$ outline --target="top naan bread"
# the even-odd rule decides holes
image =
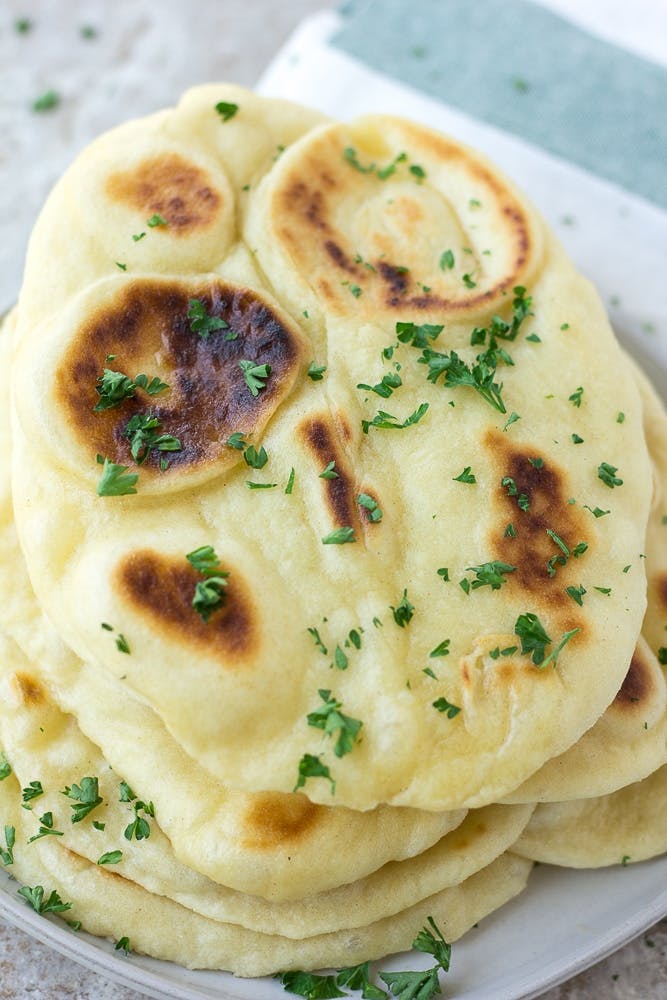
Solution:
[[[509,793],[590,727],[616,695],[628,668],[644,615],[646,581],[642,560],[652,483],[637,391],[593,288],[574,268],[538,214],[496,168],[475,152],[420,125],[373,115],[349,125],[327,122],[304,110],[224,86],[195,89],[173,110],[121,127],[91,146],[57,185],[34,231],[19,305],[13,380],[13,481],[16,519],[33,587],[48,616],[77,655],[113,674],[149,704],[188,754],[231,786],[291,792],[298,782],[314,801],[366,810],[380,803],[441,810],[483,805]],[[223,605],[205,621],[191,605],[199,575],[185,556],[211,545],[228,577]],[[140,387],[117,406],[98,413],[97,381],[105,368],[168,383],[155,397]],[[176,451],[151,450],[135,469],[127,424],[148,413],[179,443]],[[138,475],[135,495],[99,496],[97,455]],[[266,465],[253,468],[248,446],[267,451]],[[122,633],[132,652],[123,656],[114,640]],[[238,108],[224,121],[218,102]]]

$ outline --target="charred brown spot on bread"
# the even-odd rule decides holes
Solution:
[[[137,279],[127,284],[111,303],[101,306],[76,332],[55,376],[56,395],[68,421],[92,455],[96,452],[119,464],[129,465],[133,462],[126,430],[131,417],[149,412],[159,420],[159,433],[175,436],[181,444],[180,450],[168,453],[169,469],[190,467],[222,459],[229,464],[238,460],[240,454],[224,445],[229,436],[237,430],[249,435],[267,419],[292,385],[301,360],[301,342],[296,332],[254,291],[215,280],[197,285],[158,279]],[[99,398],[95,383],[105,367],[134,378],[141,373],[161,378],[169,388],[152,397],[139,388],[118,406],[94,413]],[[188,314],[192,298],[200,300],[208,316],[220,318],[227,326],[204,337],[193,331]],[[246,382],[240,360],[271,367],[264,387],[253,396]],[[159,473],[159,463],[165,452],[151,451],[143,467]]]
[[[259,644],[258,623],[258,612],[240,572],[231,566],[222,565],[222,569],[229,574],[222,607],[214,611],[206,623],[192,605],[197,582],[203,578],[186,560],[161,554],[148,549],[134,552],[125,557],[116,568],[114,583],[125,603],[140,617],[146,620],[148,626],[168,630],[172,639],[191,647],[199,647],[218,656],[226,667],[240,667],[256,650]]]
[[[218,215],[222,202],[222,196],[214,187],[205,170],[176,153],[165,153],[147,159],[131,170],[114,173],[109,177],[106,187],[107,194],[112,200],[121,202],[148,216],[159,215],[166,221],[168,230],[181,236],[212,225]]]
[[[336,526],[355,526],[358,522],[358,513],[354,498],[355,494],[353,481],[348,469],[338,434],[328,415],[310,417],[299,426],[298,433],[314,456],[320,474],[333,461],[335,465],[336,478],[324,478],[320,479],[332,520]]]
[[[568,502],[570,496],[567,473],[550,457],[544,457],[524,446],[514,446],[502,432],[493,430],[486,433],[485,444],[491,454],[497,482],[494,501],[498,513],[494,520],[499,525],[490,540],[494,557],[516,567],[507,585],[525,590],[527,596],[543,605],[571,606],[572,600],[565,587],[578,585],[578,560],[570,556],[565,565],[554,563],[552,575],[549,571],[550,559],[563,555],[559,546],[548,533],[548,529],[561,539],[571,552],[578,543],[584,541],[590,543],[594,535],[594,527],[585,518],[580,507]],[[511,522],[515,536],[506,536],[503,531]],[[522,509],[518,502],[523,496],[527,509]]]
[[[667,611],[667,574],[658,574],[653,581],[653,586],[663,610]]]
[[[399,299],[405,294],[409,286],[409,276],[406,268],[389,263],[385,261],[379,261],[377,267],[377,271],[381,278],[388,285],[389,299],[391,305],[398,304]]]
[[[636,706],[640,707],[649,702],[656,689],[653,666],[646,653],[641,646],[637,646],[632,656],[628,671],[614,700],[614,704],[617,708],[626,709]]]
[[[250,797],[250,804],[243,817],[244,834],[242,840],[243,847],[251,849],[268,850],[297,845],[304,837],[324,816],[325,808],[312,803],[304,796],[297,793],[256,793]]]
[[[14,689],[24,705],[29,706],[33,706],[41,704],[45,698],[45,691],[41,684],[34,678],[29,675],[22,672],[18,672],[13,675],[12,682]]]
[[[357,275],[357,268],[338,244],[333,240],[330,239],[325,241],[324,245],[325,249],[334,263],[342,270],[348,273]]]

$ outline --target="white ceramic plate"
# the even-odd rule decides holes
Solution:
[[[667,913],[667,856],[651,861],[625,867],[578,871],[537,866],[525,892],[479,925],[453,946],[452,969],[442,982],[448,1000],[517,1000],[536,996],[600,960],[649,927]],[[190,971],[169,963],[115,952],[111,943],[71,930],[58,918],[38,916],[17,894],[18,884],[2,872],[0,876],[0,914],[18,927],[76,961],[123,985],[160,1000],[273,1000],[287,997],[279,983],[273,979],[241,980],[224,973]],[[428,958],[414,954],[378,964],[383,970],[427,967]]]

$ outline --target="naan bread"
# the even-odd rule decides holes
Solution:
[[[147,840],[126,839],[124,832],[133,819],[133,804],[120,800],[120,781],[124,773],[110,767],[97,746],[81,734],[75,719],[63,713],[35,677],[35,671],[8,640],[0,638],[0,743],[22,788],[38,776],[45,793],[33,805],[33,833],[38,833],[38,816],[50,811],[56,829],[64,832],[63,846],[94,863],[107,851],[122,849],[122,860],[108,869],[156,894],[165,896],[204,916],[255,930],[297,939],[368,924],[406,909],[439,890],[456,885],[491,863],[513,844],[528,821],[534,806],[491,806],[469,813],[464,821],[429,849],[406,861],[390,862],[364,878],[331,890],[302,898],[274,902],[221,886],[199,874],[195,852],[191,866],[180,863],[161,827],[160,801]],[[80,783],[84,775],[97,777],[100,803],[85,821],[72,823],[72,802],[61,791]],[[272,801],[265,796],[263,817],[259,803],[254,809],[257,815],[256,844],[250,843],[251,831],[236,846],[238,856],[264,845],[269,859],[271,843],[261,845],[262,833],[268,842]],[[291,843],[292,857],[303,852],[298,837],[290,838],[291,830],[274,828],[270,831]],[[104,823],[103,832],[93,826],[93,820]],[[366,836],[378,838],[371,824]]]
[[[667,852],[667,763],[644,780],[625,787],[607,796],[564,802],[546,803],[538,806],[531,820],[512,850],[521,856],[542,862],[569,867],[588,868],[642,861]]]
[[[249,125],[265,135],[258,158],[244,150],[245,95],[220,87],[215,100],[237,100],[238,114],[222,123],[210,88],[194,91],[175,109],[95,143],[55,190],[34,232],[19,306],[13,381],[13,490],[21,545],[38,600],[73,653],[122,683],[155,712],[178,745],[203,768],[245,791],[292,792],[301,777],[310,800],[365,811],[383,803],[438,811],[481,806],[509,794],[550,758],[565,751],[598,719],[621,686],[640,631],[645,605],[643,549],[652,486],[638,395],[598,299],[522,195],[479,155],[422,127],[383,117],[315,126],[307,113],[247,96]],[[415,323],[427,348],[472,365],[496,313],[517,336],[498,359],[493,391],[429,381],[414,346],[397,340],[396,323]],[[181,444],[163,470],[155,449],[138,470],[137,495],[97,497],[96,451],[116,464],[131,465],[127,421],[148,409]],[[185,554],[211,544],[229,577],[225,605],[205,623],[190,605],[198,578]],[[170,387],[153,399],[139,391],[117,408],[96,412],[96,381],[111,354],[117,371],[161,378]],[[337,756],[333,738],[308,721],[328,697],[358,726],[351,751]],[[548,635],[549,666],[541,670],[519,647],[515,626],[523,614],[536,615]],[[236,432],[269,455],[266,467],[255,472],[226,440]],[[134,197],[156,173],[178,195],[164,203]],[[220,326],[204,338],[191,327],[192,299]],[[510,565],[494,589],[475,574],[490,562]],[[103,622],[128,639],[131,656],[120,655]],[[262,386],[247,382],[241,361],[267,372]],[[273,159],[265,153],[281,130],[293,136]],[[59,256],[53,239],[67,217],[67,254]],[[306,376],[311,360],[328,368],[319,382]],[[435,341],[419,324],[445,324]],[[334,531],[355,544],[322,544]],[[167,223],[145,228],[151,208]],[[532,298],[532,314],[519,322],[526,309],[522,283]],[[359,495],[384,512],[375,521]],[[587,590],[582,606],[567,590]],[[457,481],[467,466],[476,482]],[[397,418],[376,417],[386,406]]]
[[[190,968],[225,968],[240,976],[264,976],[280,970],[352,966],[366,960],[409,949],[415,937],[430,915],[446,932],[448,940],[454,941],[482,918],[519,893],[525,886],[533,863],[508,853],[460,884],[434,894],[397,914],[362,927],[318,935],[297,941],[278,935],[263,934],[232,923],[210,919],[161,895],[152,894],[133,881],[89,861],[55,841],[60,839],[51,835],[27,845],[35,826],[20,805],[20,789],[14,775],[0,782],[0,816],[17,831],[12,873],[25,884],[46,886],[46,897],[54,890],[71,906],[66,918],[81,921],[86,931],[115,940],[127,936],[134,951],[173,961]]]

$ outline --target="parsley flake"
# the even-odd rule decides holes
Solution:
[[[454,268],[455,264],[455,259],[453,251],[450,249],[446,249],[441,255],[439,261],[440,270],[450,270]]]
[[[5,848],[0,848],[0,858],[5,866],[11,866],[14,862],[13,849],[15,845],[15,827],[10,825],[4,825]]]
[[[265,447],[261,446],[258,452],[252,444],[244,450],[243,456],[246,463],[249,467],[256,469],[260,469],[264,467],[268,461],[268,456]]]
[[[338,545],[343,544],[352,543],[356,541],[354,528],[350,526],[343,526],[333,531],[321,539],[322,543],[326,545],[334,544]]]
[[[71,902],[64,903],[56,890],[52,891],[47,899],[44,899],[44,889],[42,885],[38,885],[33,888],[26,886],[21,887],[17,892],[21,896],[29,903],[36,912],[40,914],[49,913],[60,913],[69,910],[72,906]]]
[[[253,397],[257,397],[260,391],[266,388],[266,383],[271,371],[271,366],[267,364],[256,365],[253,361],[244,359],[238,362],[239,366],[242,370],[244,374],[245,382]]]
[[[453,481],[456,481],[469,484],[476,484],[476,477],[472,472],[470,466],[467,466],[457,477],[453,477]]]
[[[215,104],[215,110],[221,118],[222,122],[226,122],[235,116],[239,109],[239,105],[235,103],[220,101]]]
[[[616,476],[617,468],[606,462],[602,462],[598,467],[597,473],[600,480],[606,485],[611,488],[622,485],[624,481]]]
[[[202,575],[205,579],[197,581],[191,607],[200,615],[204,622],[208,622],[212,614],[225,604],[229,573],[220,569],[220,561],[212,546],[205,545],[187,554],[186,559],[195,570]]]
[[[521,641],[521,654],[531,654],[532,662],[540,668],[545,668],[551,661],[555,667],[560,652],[570,639],[580,631],[576,628],[563,634],[560,641],[550,654],[546,657],[546,647],[552,644],[552,640],[547,634],[538,618],[535,614],[528,612],[518,616],[514,631]]]
[[[123,436],[129,441],[131,454],[136,463],[140,465],[144,463],[152,450],[173,452],[180,451],[182,447],[179,439],[169,434],[159,433],[160,427],[160,421],[151,411],[144,413],[136,413],[128,421],[123,431]]]
[[[451,703],[443,696],[432,703],[432,706],[439,712],[446,714],[447,717],[451,719],[460,713],[461,708]]]
[[[397,322],[395,329],[398,339],[401,343],[405,343],[419,349],[423,349],[429,347],[429,342],[433,342],[437,338],[444,328],[444,325],[430,324],[416,324],[412,322]]]
[[[101,866],[109,864],[117,864],[123,859],[123,854],[121,850],[115,850],[113,851],[107,852],[101,855],[97,862],[97,865]]]
[[[414,425],[420,421],[429,409],[429,403],[423,403],[401,423],[392,415],[384,411],[380,410],[372,420],[362,420],[362,427],[363,433],[367,434],[371,427],[375,427],[381,429],[403,429]]]
[[[187,318],[189,319],[192,332],[196,333],[200,336],[202,340],[206,340],[212,332],[223,329],[229,329],[229,324],[219,316],[209,315],[206,310],[204,302],[197,298],[190,298],[188,305],[188,309]]]
[[[317,365],[314,361],[310,363],[307,373],[308,377],[313,381],[320,381],[322,380],[327,369],[327,365]]]
[[[7,759],[4,753],[0,751],[0,781],[4,780],[12,773],[12,769],[10,764]]]
[[[103,799],[99,794],[98,777],[83,777],[80,785],[66,786],[61,793],[73,800],[71,821],[73,824],[82,821],[93,810],[103,803]]]
[[[380,973],[380,977],[389,988],[393,996],[401,1000],[428,1000],[441,992],[438,974],[438,967],[436,966],[426,971],[409,971],[393,973],[388,972]]]
[[[310,754],[304,754],[299,763],[298,768],[298,779],[293,791],[295,791],[304,786],[307,779],[317,777],[322,777],[329,781],[331,788],[331,795],[335,794],[335,782],[332,778],[328,766],[323,764],[318,756]]]
[[[113,463],[106,456],[103,460],[103,471],[97,486],[97,495],[102,496],[118,496],[137,494],[136,485],[139,475],[135,473],[126,474],[128,466]]]
[[[330,479],[335,479],[339,478],[339,474],[335,470],[335,460],[331,460],[327,465],[324,470],[320,473],[318,477],[329,480]]]
[[[336,977],[332,975],[323,976],[308,972],[296,971],[292,971],[279,974],[280,983],[286,991],[309,1000],[327,1000],[347,996],[347,994],[339,990],[336,984]]]
[[[365,493],[361,493],[356,497],[356,501],[361,507],[367,511],[370,521],[376,523],[382,520],[383,512],[374,498]]]
[[[467,571],[475,573],[475,578],[470,584],[470,588],[474,590],[478,589],[484,586],[490,586],[492,590],[498,590],[506,581],[504,576],[515,571],[516,567],[500,561],[492,561],[477,566],[467,567]]]
[[[390,605],[393,615],[394,621],[399,627],[404,628],[411,620],[414,615],[414,607],[407,598],[407,587],[403,592],[401,600],[396,607]]]
[[[341,757],[351,752],[356,741],[363,723],[359,720],[349,717],[341,712],[342,703],[332,696],[330,690],[319,689],[318,693],[325,705],[308,714],[307,719],[308,725],[321,729],[331,737],[336,731],[338,735],[334,748],[334,752],[337,757]]]
[[[582,396],[584,391],[583,387],[579,386],[568,398],[572,405],[578,408],[581,406]]]
[[[168,226],[168,221],[161,215],[155,212],[150,218],[146,220],[146,224],[151,228],[164,227]]]
[[[133,804],[134,812],[134,819],[126,828],[124,832],[124,836],[126,840],[131,841],[133,837],[138,841],[149,839],[151,832],[150,824],[146,818],[139,816],[139,812],[144,812],[147,816],[154,817],[154,806],[152,802],[146,803],[137,799]]]

